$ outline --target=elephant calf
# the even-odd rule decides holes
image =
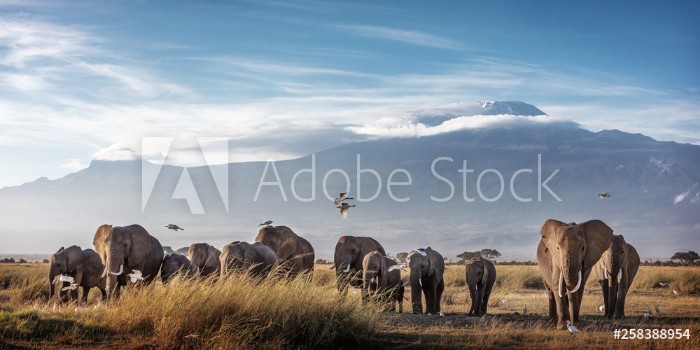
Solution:
[[[220,271],[220,263],[219,259],[221,252],[214,247],[206,243],[194,243],[189,248],[188,253],[188,257],[191,263],[198,267],[201,276],[218,275]]]
[[[63,281],[59,294],[62,301],[78,298],[78,287],[82,287],[82,302],[86,302],[90,289],[96,287],[101,291],[103,301],[107,296],[105,287],[106,279],[101,276],[104,266],[99,256],[94,250],[90,249],[81,250],[81,247],[73,245],[67,248],[61,247],[50,259],[49,279],[50,291],[49,298],[51,299],[55,292],[54,280],[59,275],[69,276],[73,281]]]
[[[198,274],[199,268],[195,265],[190,263],[190,261],[184,255],[173,253],[165,256],[161,268],[161,279],[164,284],[168,282],[174,276],[179,273],[183,273],[187,276],[193,276]]]
[[[470,260],[466,263],[466,279],[469,292],[471,299],[471,307],[469,312],[469,316],[483,316],[486,314],[489,297],[496,279],[496,270],[494,266],[489,260],[478,258]]]
[[[396,261],[383,255],[382,252],[375,250],[365,255],[362,262],[363,270],[362,298],[363,303],[371,297],[381,297],[387,304],[387,308],[393,308],[394,303],[398,301],[399,313],[402,313],[402,309],[404,290],[401,278],[400,267]]]
[[[278,259],[276,253],[270,248],[258,242],[251,244],[244,242],[235,241],[223,247],[220,256],[220,261],[221,277],[225,276],[230,271],[239,269],[240,270],[249,272],[253,276],[267,276],[276,264]]]
[[[614,235],[610,247],[605,251],[600,259],[593,268],[593,272],[596,279],[602,286],[606,318],[624,318],[624,307],[627,292],[637,273],[640,263],[640,258],[635,248],[626,242],[623,236],[619,235]]]

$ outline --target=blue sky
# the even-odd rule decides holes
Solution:
[[[137,155],[141,136],[170,136],[185,139],[201,136],[227,136],[232,139],[233,161],[293,158],[345,142],[363,139],[356,126],[396,117],[431,106],[461,101],[520,100],[535,105],[552,116],[572,120],[591,130],[612,129],[644,133],[657,139],[700,144],[700,68],[700,3],[693,1],[566,2],[562,1],[348,2],[311,1],[293,2],[172,2],[122,1],[116,2],[0,1],[0,162],[13,170],[0,172],[0,187],[20,184],[44,175],[54,179],[87,166],[92,159],[131,159]]]

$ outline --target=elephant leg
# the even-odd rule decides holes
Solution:
[[[489,298],[491,293],[492,287],[487,287],[484,292],[484,293],[481,310],[482,316],[485,315],[486,315],[487,311]]]
[[[569,293],[568,298],[569,319],[574,326],[579,326],[579,304],[580,306],[579,299],[579,293]]]
[[[81,302],[83,303],[87,303],[87,301],[90,289],[92,288],[88,287],[87,288],[83,288]]]
[[[444,291],[444,279],[437,284],[435,299],[436,310],[435,311],[438,315],[441,311],[441,301],[442,295]]]
[[[101,298],[103,301],[107,299],[107,292],[105,288],[103,287],[99,287],[100,293],[101,291],[102,298]]]
[[[474,316],[476,312],[476,316],[478,316],[478,312],[476,308],[477,307],[478,291],[472,286],[469,287],[469,291],[471,302],[470,309],[468,315],[470,316]]]
[[[568,306],[566,296],[560,297],[555,294],[554,296],[556,305],[557,315],[557,329],[564,330],[566,329],[565,321],[568,317],[567,316],[568,310],[567,312]]]
[[[609,299],[608,292],[609,294],[609,287],[607,281],[608,280],[603,280],[599,281],[602,288],[602,292],[604,301],[604,317],[607,318],[612,318],[612,311],[610,310]]]
[[[555,320],[557,317],[557,310],[558,310],[555,298],[553,293],[548,289],[546,289],[546,293],[548,300],[548,306],[549,316],[550,320]]]
[[[426,304],[425,313],[428,314],[432,314],[434,310],[433,311],[434,306],[433,301],[435,291],[434,286],[431,287],[431,281],[427,278],[423,278],[421,281],[421,285]]]

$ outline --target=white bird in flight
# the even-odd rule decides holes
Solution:
[[[335,198],[334,202],[335,206],[338,206],[346,200],[349,199],[355,199],[352,197],[348,197],[348,193],[346,192],[340,192],[339,195],[339,197]]]
[[[130,278],[132,283],[136,283],[136,282],[144,279],[140,270],[132,270],[134,271],[126,276]]]
[[[571,323],[568,319],[566,322],[566,325],[569,332],[573,335],[573,334],[580,333],[580,329],[579,331],[574,325],[571,325]]]

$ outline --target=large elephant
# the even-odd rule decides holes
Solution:
[[[396,261],[385,256],[382,252],[375,250],[365,255],[362,264],[363,268],[362,275],[362,296],[363,302],[367,300],[371,297],[379,297],[387,304],[387,308],[394,309],[394,303],[398,301],[399,313],[402,313],[404,287],[401,278],[401,268]]]
[[[314,268],[315,253],[313,248],[307,240],[299,236],[286,226],[267,226],[260,229],[255,240],[271,248],[277,254],[278,262],[287,272],[290,277],[294,277],[300,273],[305,272],[312,272]]]
[[[410,276],[412,312],[418,314],[422,313],[422,309],[421,290],[426,298],[426,314],[443,315],[441,311],[441,299],[444,288],[444,282],[443,277],[445,269],[444,258],[430,247],[425,248],[412,251],[408,256],[408,264],[410,268]]]
[[[637,273],[640,263],[640,258],[635,248],[631,245],[627,243],[622,235],[614,235],[611,245],[602,255],[600,259],[593,268],[594,277],[601,285],[603,292],[605,311],[605,318],[625,318],[624,309],[627,292]]]
[[[73,245],[67,248],[62,247],[54,254],[50,258],[49,280],[50,290],[49,298],[53,298],[55,291],[55,278],[59,275],[69,276],[73,279],[72,283],[68,281],[64,281],[59,292],[60,299],[64,301],[70,297],[72,299],[78,299],[78,287],[82,287],[82,302],[86,302],[90,289],[94,287],[99,289],[102,294],[102,299],[106,299],[107,295],[105,288],[106,279],[101,276],[104,270],[104,266],[98,254],[93,249],[81,249],[81,247]]]
[[[267,276],[276,264],[278,259],[276,253],[270,248],[259,242],[251,243],[235,241],[223,247],[220,257],[221,275],[223,277],[233,270],[238,270],[247,271],[253,276]]]
[[[469,260],[466,264],[466,277],[467,285],[471,299],[471,304],[469,316],[484,316],[487,312],[488,301],[494,284],[496,279],[496,270],[494,266],[489,260],[480,258]]]
[[[122,227],[109,225],[101,225],[97,230],[93,239],[93,245],[105,264],[105,268],[102,276],[107,278],[106,288],[109,296],[118,295],[121,287],[127,284],[129,278],[133,283],[141,280],[145,283],[149,283],[157,277],[164,257],[164,251],[159,241],[148,233],[142,226],[136,224]]]
[[[198,267],[201,276],[218,275],[220,272],[220,260],[219,260],[221,252],[216,248],[206,243],[193,243],[188,250],[188,256],[191,263],[192,264]]]
[[[594,265],[600,258],[605,250],[609,248],[612,241],[613,230],[600,220],[593,220],[578,224],[574,223],[564,223],[560,221],[550,219],[545,222],[541,229],[541,238],[537,251],[537,257],[543,280],[549,300],[549,315],[553,320],[556,316],[558,329],[566,329],[565,321],[569,320],[574,325],[579,325],[579,312],[586,282]]]
[[[183,273],[186,277],[198,275],[200,269],[195,265],[190,263],[190,262],[186,256],[176,253],[171,253],[164,257],[161,269],[161,279],[164,284],[168,282],[174,276],[179,273]]]
[[[337,288],[342,295],[346,295],[349,285],[356,288],[361,288],[363,285],[363,280],[360,275],[363,269],[363,259],[366,254],[377,250],[382,256],[386,255],[384,248],[374,239],[370,237],[341,236],[336,244],[334,256],[334,263],[337,279]]]

